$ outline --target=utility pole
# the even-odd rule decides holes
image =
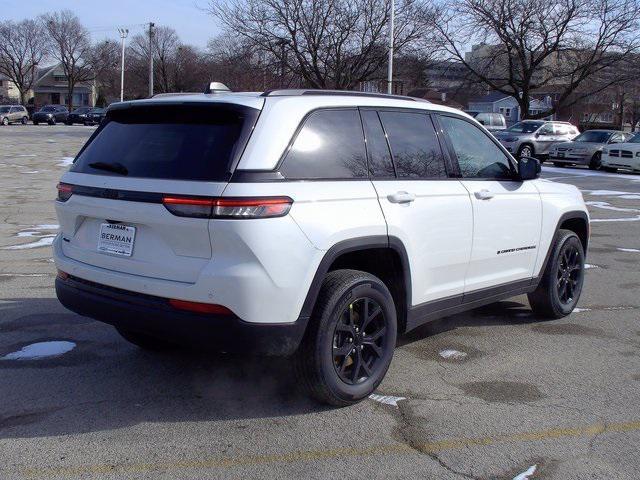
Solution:
[[[122,58],[121,73],[121,90],[120,101],[122,102],[124,99],[124,82],[125,60],[125,40],[130,30],[123,28],[117,28],[120,34],[121,40],[121,48],[122,52],[121,56]]]
[[[149,24],[149,32],[148,30],[149,38],[149,97],[153,97],[154,93],[154,70],[153,47],[153,40],[155,23],[151,22]]]
[[[393,66],[394,44],[394,26],[395,4],[394,0],[390,0],[390,25],[389,38],[390,36],[389,45],[388,72],[387,85],[387,93],[390,94],[392,93],[393,74]]]

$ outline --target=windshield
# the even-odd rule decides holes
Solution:
[[[578,136],[572,141],[577,142],[605,143],[611,138],[613,132],[593,131],[586,131]]]
[[[107,121],[77,158],[71,170],[75,172],[102,175],[125,175],[132,177],[185,180],[224,181],[229,180],[236,160],[243,149],[259,113],[256,109],[234,105],[215,106],[198,104],[186,106],[176,105],[139,107],[131,109],[113,110],[107,115]]]
[[[538,122],[534,121],[532,122],[520,122],[507,129],[508,132],[517,133],[532,133],[539,129],[545,122]]]
[[[91,109],[87,107],[81,107],[83,108],[79,108],[73,111],[73,113],[78,114],[80,114],[88,112]]]
[[[44,112],[53,112],[55,111],[55,107],[51,106],[45,106],[39,111]]]
[[[94,108],[88,113],[96,114],[100,114],[104,112],[104,109],[100,108]]]
[[[0,113],[7,113],[10,109],[10,107],[0,107]]]

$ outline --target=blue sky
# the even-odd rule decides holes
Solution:
[[[221,32],[215,20],[200,8],[207,6],[207,0],[0,0],[0,20],[10,19],[19,20],[26,18],[34,18],[45,12],[66,9],[73,11],[90,31],[94,39],[99,40],[106,38],[118,38],[117,26],[128,26],[131,35],[146,28],[142,24],[152,21],[158,25],[167,25],[175,29],[183,42],[205,48],[208,39]]]

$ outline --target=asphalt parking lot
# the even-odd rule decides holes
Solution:
[[[544,178],[574,184],[583,191],[592,215],[592,231],[585,287],[578,310],[564,320],[540,322],[532,317],[524,296],[433,323],[402,338],[388,375],[375,397],[350,408],[330,409],[312,402],[297,391],[289,360],[214,356],[199,352],[146,353],[128,344],[110,327],[68,312],[57,302],[53,288],[55,273],[49,246],[57,228],[53,204],[56,181],[94,128],[77,126],[0,126],[0,345],[0,479],[41,478],[270,478],[321,478],[638,479],[640,467],[640,270],[640,175],[600,173],[578,168],[543,167]],[[35,342],[72,342],[73,349],[57,357],[27,360],[13,359],[11,354]]]

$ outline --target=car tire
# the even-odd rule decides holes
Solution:
[[[392,360],[397,334],[397,322],[394,301],[386,285],[378,278],[368,273],[355,270],[337,270],[328,273],[324,280],[304,337],[296,353],[295,364],[298,380],[309,394],[320,402],[336,406],[346,406],[354,404],[370,395],[382,381]]]
[[[115,328],[121,336],[130,343],[131,343],[144,350],[155,351],[170,350],[176,348],[175,345],[165,340],[160,339],[138,332],[133,331],[119,327]]]
[[[596,152],[591,159],[589,165],[589,169],[594,170],[599,170],[602,168],[601,159],[601,152]]]
[[[528,157],[533,157],[534,155],[534,147],[528,144],[524,144],[518,149],[517,158]]]
[[[50,126],[56,125],[56,120],[57,119],[53,118],[47,122],[49,123],[47,124],[52,125]]]
[[[27,125],[28,121],[28,117],[23,117],[21,120],[22,125]]]
[[[2,123],[3,126],[8,126],[10,122],[9,122],[8,118],[4,117],[6,118],[3,118],[1,123]]]
[[[577,304],[582,290],[584,279],[584,262],[585,258],[583,246],[578,236],[573,231],[561,229],[556,234],[549,259],[537,289],[528,295],[529,302],[534,313],[538,317],[548,319],[556,319],[561,318],[571,313]]]

